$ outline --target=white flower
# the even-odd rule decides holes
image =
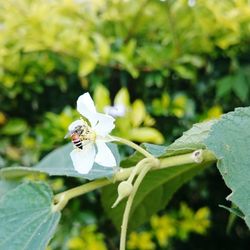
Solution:
[[[126,108],[125,106],[121,104],[116,104],[118,105],[110,106],[105,106],[104,108],[104,112],[107,114],[112,116],[113,117],[121,117],[125,116],[126,112]]]
[[[88,120],[88,122],[83,119],[76,120],[68,126],[69,133],[75,146],[75,148],[70,154],[75,170],[82,174],[86,174],[90,171],[93,166],[94,162],[107,167],[116,167],[116,161],[114,156],[109,148],[105,143],[113,140],[109,134],[115,126],[114,123],[114,118],[108,115],[97,112],[93,101],[89,93],[85,93],[78,98],[77,103],[77,110],[82,116]]]
[[[194,7],[196,3],[196,0],[188,0],[188,4],[190,7]]]

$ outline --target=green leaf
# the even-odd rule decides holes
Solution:
[[[165,207],[175,192],[185,183],[201,171],[204,170],[206,165],[188,164],[150,172],[146,176],[139,188],[134,201],[131,212],[129,228],[132,230],[149,219],[151,215]],[[196,124],[180,138],[168,147],[160,146],[149,144],[144,144],[144,148],[158,158],[188,153],[198,149],[206,148],[203,141],[208,135],[212,125],[217,121],[215,120],[212,121]],[[125,201],[112,210],[111,207],[117,196],[117,186],[108,186],[103,189],[102,200],[103,205],[106,212],[118,229],[120,228],[123,213],[125,205]],[[122,162],[122,166],[130,166],[134,165],[144,157],[138,153],[135,154]]]
[[[204,170],[204,165],[197,166],[197,164],[192,164],[190,165],[184,165],[176,167],[163,169],[157,171],[153,171],[147,174],[139,188],[136,194],[132,208],[130,216],[129,224],[129,228],[131,231],[146,221],[155,213],[160,210],[164,208],[172,197],[173,194],[186,182],[201,171]],[[120,227],[125,206],[125,201],[121,202],[115,209],[110,209],[115,200],[117,196],[117,185],[111,185],[104,188],[102,194],[102,203],[107,214],[111,219],[119,231]]]
[[[142,100],[136,99],[138,100],[135,100],[133,104],[132,104],[130,116],[131,116],[131,120],[133,127],[137,127],[141,125],[145,118],[146,114],[146,109],[144,103],[143,104]]]
[[[217,90],[216,92],[217,98],[221,98],[227,95],[231,92],[233,85],[233,77],[231,76],[227,76],[217,81],[217,86],[216,84]]]
[[[237,207],[228,207],[223,205],[219,205],[219,207],[226,209],[226,210],[235,215],[243,219],[244,219],[244,215],[241,210]]]
[[[108,89],[101,84],[98,84],[95,89],[94,95],[93,99],[96,107],[99,112],[103,112],[105,106],[110,106],[111,103],[110,98],[109,92]]]
[[[198,149],[205,149],[206,147],[204,140],[208,135],[212,125],[218,121],[214,119],[209,121],[195,124],[193,126],[191,129],[183,133],[184,134],[168,147],[146,143],[142,143],[141,146],[156,157],[160,158],[188,153],[189,153]],[[121,165],[123,167],[130,167],[135,165],[140,160],[144,158],[140,153],[136,152],[128,158],[122,160]]]
[[[196,124],[192,125],[194,126],[189,130],[183,133],[183,135],[168,147],[166,152],[164,156],[177,155],[191,152],[198,149],[205,149],[206,147],[204,141],[209,135],[209,133],[213,124],[215,124],[218,120],[214,119],[209,121]]]
[[[195,79],[195,71],[191,68],[187,66],[183,65],[176,65],[174,68],[174,69],[177,73],[178,74],[183,78],[186,79],[191,79],[189,80]]]
[[[147,143],[143,143],[141,146],[145,147],[143,148],[145,149],[150,153],[156,157],[159,158],[166,152],[167,148],[166,146],[158,145]]]
[[[29,167],[9,167],[5,168],[2,168],[0,171],[0,176],[2,179],[11,180],[17,180],[31,174],[37,174],[41,172],[41,171],[36,170],[35,168]]]
[[[6,193],[0,200],[0,249],[9,250],[29,250],[33,249],[40,250],[44,250],[55,231],[57,225],[61,216],[60,212],[53,211],[53,195],[51,189],[46,185],[42,183],[24,183]]]
[[[239,73],[234,76],[233,90],[234,92],[237,96],[242,102],[246,101],[246,100],[248,96],[249,90],[249,86],[247,80],[241,70]]]
[[[27,124],[24,120],[20,119],[11,119],[3,128],[1,131],[2,134],[7,135],[16,135],[22,133],[27,130]]]
[[[176,191],[185,183],[201,171],[204,170],[206,165],[189,164],[187,165],[177,166],[156,171],[153,171],[147,174],[141,185],[135,198],[135,201],[132,208],[130,220],[130,229],[135,228],[144,222],[147,221],[150,216],[161,209],[163,209]],[[192,152],[198,149],[205,149],[206,147],[204,141],[209,135],[212,125],[218,121],[216,120],[196,124],[181,137],[168,147],[160,146],[149,144],[143,144],[144,148],[157,157],[160,158],[178,155]],[[108,186],[103,189],[102,201],[106,212],[118,228],[120,227],[125,201],[114,209],[109,209],[116,198],[117,194],[117,186]],[[134,155],[128,158],[121,163],[122,166],[133,166],[144,157],[137,153],[135,153]]]
[[[14,188],[21,183],[14,181],[0,180],[0,197],[4,195],[6,193]]]
[[[250,107],[246,108],[238,108],[233,112],[223,115],[221,119],[216,123],[212,127],[208,137],[204,141],[209,150],[213,151],[218,160],[217,166],[226,184],[233,192],[226,198],[232,202],[244,213],[244,219],[250,228],[250,157],[249,153],[250,149],[250,129],[249,131],[250,123]]]
[[[129,133],[130,140],[140,142],[148,141],[146,142],[156,143],[160,144],[164,142],[164,138],[163,136],[157,129],[149,127],[141,127],[137,128],[132,128]]]
[[[164,157],[172,156],[191,152],[198,149],[207,149],[213,152],[218,160],[218,168],[224,179],[226,184],[233,192],[228,197],[240,210],[244,215],[244,219],[250,228],[250,172],[249,165],[250,159],[249,155],[250,147],[250,134],[249,130],[250,124],[250,107],[246,108],[240,108],[223,116],[217,120],[213,120],[195,125],[180,138],[168,147],[164,148],[159,156]],[[157,211],[163,207],[162,204],[166,205],[174,192],[184,183],[199,172],[201,166],[193,165],[186,165],[150,172],[142,183],[135,199],[131,216],[131,228],[135,227],[147,220],[152,213]],[[108,187],[104,190],[102,199],[106,212],[109,214],[115,225],[119,226],[121,222],[121,218],[124,204],[119,206],[115,209],[111,211],[110,206],[117,196],[115,187]],[[133,166],[143,157],[136,153],[131,157],[122,162],[122,165]],[[152,205],[152,196],[154,201]]]
[[[70,157],[70,153],[73,148],[72,143],[63,146],[53,151],[43,158],[38,164],[31,168],[25,167],[17,167],[5,168],[0,170],[0,176],[7,178],[16,178],[24,176],[28,174],[33,174],[39,172],[48,174],[52,176],[65,176],[85,178],[91,180],[106,177],[110,177],[114,174],[117,169],[113,168],[105,167],[95,163],[93,167],[89,173],[84,175],[79,173],[75,170]],[[116,159],[117,165],[118,167],[120,162],[119,153],[116,145],[111,143],[107,143],[107,144],[113,153]]]
[[[116,95],[114,100],[114,104],[117,105],[123,105],[127,107],[131,106],[130,105],[130,98],[129,93],[127,89],[127,88],[124,87],[120,89]]]
[[[96,62],[93,57],[88,57],[90,58],[86,58],[86,59],[81,61],[79,67],[79,73],[78,73],[80,77],[84,77],[91,73],[95,68],[96,66]]]

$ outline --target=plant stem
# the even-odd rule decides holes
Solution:
[[[120,245],[120,250],[125,250],[126,244],[126,239],[127,231],[129,216],[133,202],[134,198],[139,187],[145,176],[151,168],[152,167],[149,162],[141,171],[134,184],[133,190],[128,199],[126,205],[125,210],[123,216],[122,224],[121,228]]]
[[[197,150],[191,153],[173,156],[168,157],[160,159],[160,169],[177,166],[182,165],[190,164],[195,163],[197,164],[206,162],[207,163],[211,162],[216,160],[216,158],[212,152],[208,150]],[[202,161],[197,161],[196,154],[198,151],[200,155],[197,157],[202,157]]]
[[[122,143],[133,148],[137,151],[144,155],[145,157],[150,158],[154,158],[154,156],[152,155],[140,146],[136,144],[131,141],[127,140],[123,138],[112,136],[113,138]]]
[[[76,197],[84,194],[94,190],[101,187],[105,186],[112,183],[112,180],[106,179],[99,179],[77,187],[73,188],[61,193],[55,195],[54,200],[56,204],[54,206],[54,211],[59,211],[63,209],[67,204],[69,200]]]
[[[102,179],[96,180],[68,190],[59,194],[55,195],[54,199],[55,201],[54,210],[59,211],[63,209],[66,205],[69,200],[73,198],[94,190],[98,188],[103,187],[110,184],[128,179],[132,172],[136,167],[137,166],[128,168],[125,169],[121,168],[119,172],[116,173],[112,179]],[[161,169],[178,166],[188,164],[197,164],[197,165],[216,161],[216,157],[208,150],[202,150],[203,161],[199,163],[195,160],[194,155],[196,151],[186,154],[174,156],[167,157],[165,158],[159,159],[161,165],[156,169]],[[2,176],[4,178],[12,177],[10,173],[4,169],[0,171]],[[140,165],[137,169],[136,174],[143,172],[145,166]],[[154,168],[150,169],[154,171]]]

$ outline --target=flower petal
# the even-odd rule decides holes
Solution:
[[[97,135],[103,136],[104,137],[110,133],[113,129],[115,126],[114,122],[115,120],[114,118],[108,115],[99,113],[96,113],[96,117],[98,121],[94,128],[93,128]]]
[[[89,172],[93,166],[95,157],[96,155],[96,151],[95,147],[93,143],[88,143],[87,145],[83,146],[83,149],[74,149],[70,154],[71,158],[73,162],[74,167],[76,171],[82,174],[86,174],[89,173]]]
[[[125,106],[121,104],[116,104],[118,105],[110,106],[105,106],[104,108],[104,112],[109,115],[113,117],[121,117],[125,116],[126,112],[126,108]]]
[[[95,126],[97,122],[96,113],[97,113],[96,110],[94,103],[89,93],[88,92],[80,96],[79,97],[77,101],[77,109],[79,113],[83,116],[88,119],[92,126]]]
[[[97,148],[97,152],[95,160],[95,162],[103,166],[110,167],[115,167],[117,165],[116,160],[112,152],[109,148],[104,142],[98,141],[96,142]]]
[[[73,122],[69,125],[68,129],[70,132],[74,130],[77,126],[81,126],[84,125],[83,121],[79,119],[80,120],[77,120]]]

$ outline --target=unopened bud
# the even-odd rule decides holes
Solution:
[[[133,186],[130,182],[126,181],[121,182],[118,186],[118,197],[114,204],[113,203],[112,208],[116,207],[120,202],[122,200],[131,194],[132,190],[133,190]]]

